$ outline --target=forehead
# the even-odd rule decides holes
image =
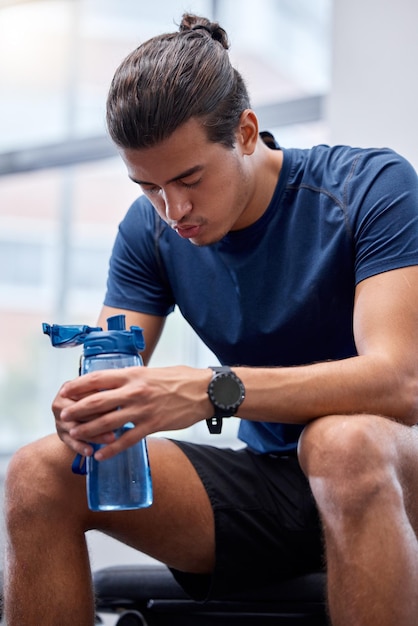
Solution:
[[[120,154],[127,168],[129,176],[136,181],[143,181],[161,184],[196,166],[203,168],[209,163],[220,159],[223,153],[228,150],[224,145],[209,141],[205,127],[196,118],[192,118],[173,132],[168,138],[150,148],[138,149],[120,149]]]

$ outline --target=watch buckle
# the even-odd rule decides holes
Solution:
[[[214,416],[206,420],[208,428],[210,434],[221,434],[222,430],[223,418],[221,417],[216,417]]]

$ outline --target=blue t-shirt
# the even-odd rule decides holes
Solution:
[[[297,366],[321,361],[343,359],[356,355],[352,324],[354,292],[357,283],[375,274],[402,267],[418,264],[418,180],[415,171],[405,159],[388,149],[362,149],[343,146],[330,147],[321,145],[308,150],[285,149],[282,170],[270,205],[259,220],[246,229],[229,233],[220,242],[200,248],[181,238],[159,218],[149,201],[143,196],[136,200],[121,223],[111,258],[106,305],[162,316],[169,314],[176,305],[198,335],[223,364],[250,366]],[[297,425],[241,420],[239,437],[257,452],[293,449],[303,427]]]

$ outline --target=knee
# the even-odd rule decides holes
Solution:
[[[396,476],[396,448],[385,427],[387,419],[370,415],[354,415],[352,416],[331,416],[318,419],[308,425],[302,435],[298,450],[301,467],[309,479],[313,493],[319,507],[323,512],[329,510],[358,514],[366,506],[371,505],[373,497],[391,497],[397,499],[401,496],[399,482]]]
[[[23,524],[27,526],[33,523],[37,517],[49,515],[52,502],[56,508],[59,503],[60,487],[59,483],[60,475],[58,468],[59,453],[63,444],[55,438],[46,438],[23,447],[14,454],[8,466],[4,485],[5,499],[5,520],[9,529],[16,529]]]

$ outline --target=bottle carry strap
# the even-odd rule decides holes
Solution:
[[[72,471],[74,474],[85,475],[87,474],[86,461],[86,457],[81,455],[82,454],[77,454],[74,459],[72,463]]]
[[[72,463],[72,473],[80,475],[87,475],[87,458],[81,454],[77,454],[74,459]],[[92,444],[94,450],[98,450],[100,446],[96,444]]]

